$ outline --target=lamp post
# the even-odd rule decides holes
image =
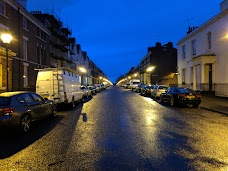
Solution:
[[[9,91],[9,87],[8,76],[9,69],[8,64],[8,43],[9,45],[12,39],[12,36],[10,34],[6,33],[5,33],[1,35],[1,40],[2,40],[5,45],[6,43],[6,48],[5,46],[6,52],[6,83],[7,93]]]

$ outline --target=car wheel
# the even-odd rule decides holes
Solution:
[[[173,97],[171,97],[170,101],[170,105],[173,106],[175,106],[175,101]]]
[[[23,132],[28,132],[30,130],[31,124],[31,117],[27,114],[26,114],[22,116],[20,123],[20,127]]]
[[[52,106],[52,115],[54,118],[57,114],[57,106],[58,105],[54,104]]]

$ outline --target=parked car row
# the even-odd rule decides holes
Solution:
[[[187,105],[191,105],[194,107],[198,107],[201,102],[201,96],[200,92],[192,90],[192,89],[185,88],[179,87],[171,87],[164,85],[154,85],[138,84],[138,85],[135,89],[136,92],[140,93],[145,96],[151,97],[152,98],[160,103],[162,102],[166,102],[170,104],[172,106]]]
[[[18,91],[14,91],[16,92],[9,92],[1,93],[0,96],[0,126],[10,126],[17,127],[23,132],[27,132],[30,130],[32,122],[35,121],[40,120],[46,117],[51,116],[56,116],[57,112],[57,104],[54,100],[50,100],[34,92]],[[81,86],[81,90],[83,94],[83,101],[90,96],[94,95],[102,90],[106,88],[106,86],[101,84],[95,84],[97,85],[85,86]]]

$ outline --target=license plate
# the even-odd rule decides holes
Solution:
[[[192,99],[196,97],[193,95],[188,95],[187,98]]]

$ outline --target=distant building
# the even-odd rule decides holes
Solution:
[[[224,0],[220,5],[220,13],[215,16],[209,20],[199,27],[194,29],[191,29],[189,33],[178,42],[178,84],[195,90],[199,90],[207,92],[214,94],[218,96],[228,96],[228,34],[227,30],[228,26],[228,0]]]
[[[162,45],[158,42],[157,41],[156,46],[148,48],[148,52],[145,57],[141,60],[140,67],[140,81],[146,84],[162,84],[163,82],[164,77],[171,74],[172,73],[176,73],[177,67],[177,49],[173,47],[172,41],[167,43],[168,44]],[[176,77],[172,78],[176,80],[177,81],[171,81],[170,84],[178,83]],[[147,72],[148,67],[153,67],[152,71]],[[170,83],[166,81],[166,85]]]

